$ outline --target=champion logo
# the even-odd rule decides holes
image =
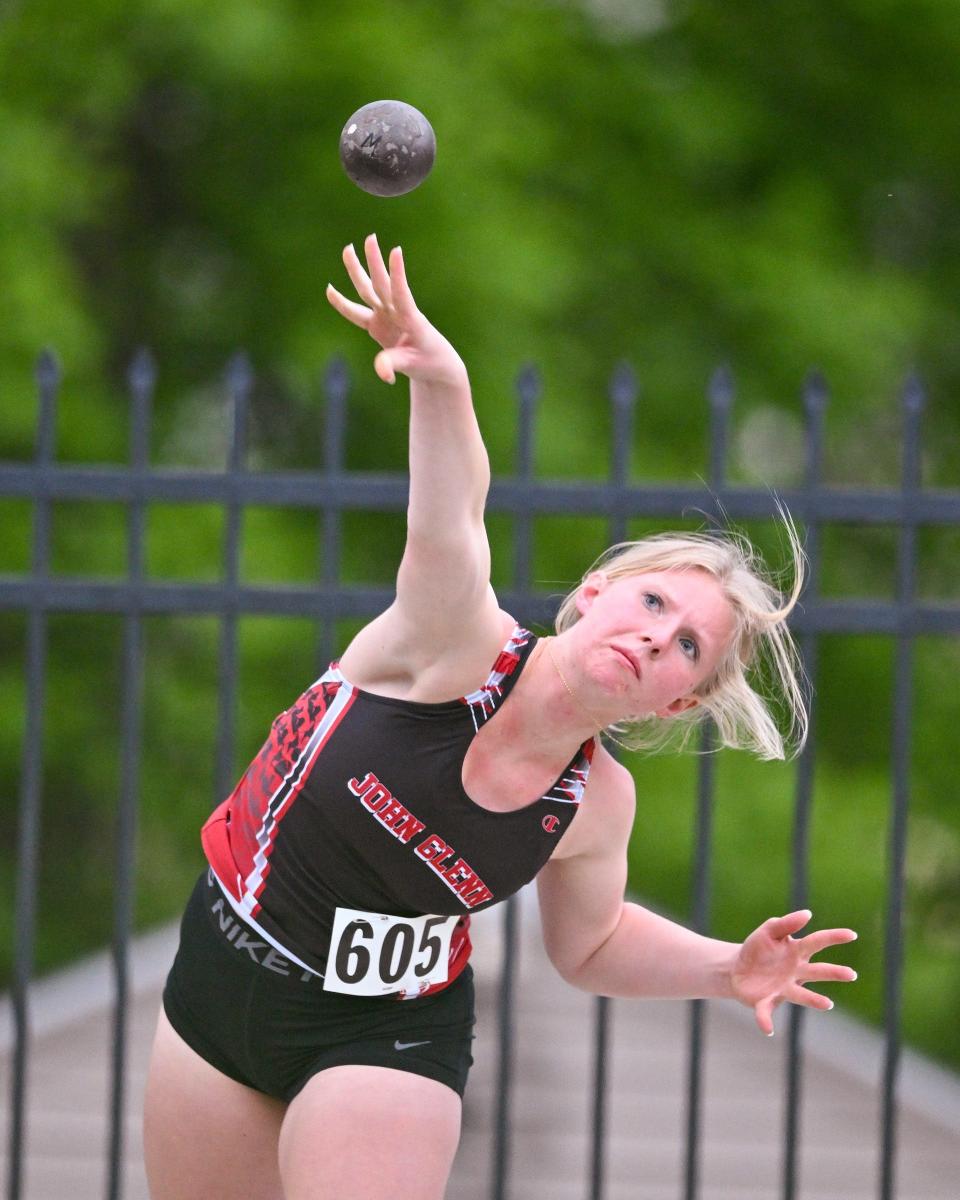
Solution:
[[[554,833],[561,822],[556,815],[551,814],[544,817],[542,821],[542,828],[548,833]]]

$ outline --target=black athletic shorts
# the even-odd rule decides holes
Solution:
[[[211,872],[205,871],[194,888],[181,923],[179,948],[163,994],[164,1010],[172,1026],[194,1051],[222,1073],[265,1094],[290,1102],[315,1073],[333,1066],[351,1064],[382,1066],[419,1074],[446,1084],[462,1096],[470,1066],[474,1018],[474,988],[470,966],[446,989],[420,998],[400,1001],[394,997],[357,997],[324,991],[321,978],[307,975],[271,948],[228,908],[229,919],[221,922],[223,894]]]

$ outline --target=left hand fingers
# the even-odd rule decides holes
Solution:
[[[857,972],[851,968],[843,965],[816,962],[805,964],[798,969],[796,977],[798,982],[802,983],[817,982],[852,982],[858,978]]]
[[[780,917],[769,918],[761,927],[765,933],[776,940],[782,940],[795,933],[810,921],[812,915],[809,909],[795,911]]]
[[[773,1024],[773,1012],[780,1002],[778,998],[772,995],[764,998],[755,1004],[754,1009],[755,1016],[759,1029],[767,1036],[773,1036],[774,1031]]]
[[[794,984],[788,987],[783,994],[783,999],[795,1004],[826,1011],[834,1008],[834,1003],[830,998],[798,984]]]
[[[784,1001],[822,1011],[828,1011],[834,1007],[833,1001],[825,996],[798,985],[792,985],[779,995],[772,994],[765,997],[754,1005],[755,1018],[761,1031],[768,1036],[774,1036],[773,1012]]]
[[[832,946],[844,944],[857,940],[857,933],[850,929],[841,928],[839,929],[821,930],[807,935],[799,940],[799,946],[805,957],[809,958],[827,948]]]

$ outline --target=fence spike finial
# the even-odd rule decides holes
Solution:
[[[41,389],[50,390],[57,388],[61,380],[61,371],[58,358],[52,348],[46,348],[39,354],[36,365],[36,380]]]
[[[329,362],[323,376],[323,390],[326,397],[341,402],[345,400],[348,392],[350,381],[349,369],[345,358],[341,355],[335,355]]]
[[[733,405],[735,384],[732,370],[728,364],[721,364],[712,373],[708,387],[708,399],[712,408],[726,410]]]
[[[528,404],[534,403],[540,396],[542,388],[542,380],[539,369],[533,364],[527,363],[522,366],[516,377],[516,388],[521,401]]]
[[[902,392],[902,401],[904,409],[911,414],[918,414],[922,412],[926,403],[926,391],[922,379],[916,371],[911,371],[904,382]]]
[[[803,401],[806,412],[811,415],[823,412],[829,401],[829,387],[825,376],[817,367],[808,372],[803,385]]]
[[[226,382],[231,393],[239,398],[246,399],[252,389],[254,379],[254,375],[250,359],[246,351],[240,350],[233,355],[229,361],[226,370]]]
[[[610,380],[609,389],[610,398],[617,407],[629,407],[635,402],[639,389],[636,373],[630,363],[622,359],[615,368]]]
[[[129,364],[127,371],[127,378],[128,386],[134,394],[151,393],[156,383],[157,371],[155,358],[149,348],[141,346],[136,351]]]

